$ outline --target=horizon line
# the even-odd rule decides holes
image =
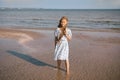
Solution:
[[[0,7],[0,9],[57,9],[61,10],[59,9],[65,10],[63,9],[67,10],[65,9],[70,10],[115,10],[113,9],[117,10],[115,9],[120,10],[119,8],[32,8],[26,7],[22,8],[14,7]]]

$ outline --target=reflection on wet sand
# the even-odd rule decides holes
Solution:
[[[56,80],[70,80],[70,75],[63,72],[61,70],[57,70],[56,76]]]

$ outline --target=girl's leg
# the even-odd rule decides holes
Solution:
[[[60,69],[61,61],[62,60],[57,60],[57,68]]]
[[[67,73],[68,75],[69,73],[69,60],[65,60],[65,65]]]

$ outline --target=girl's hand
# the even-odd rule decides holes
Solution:
[[[67,33],[65,29],[63,33],[65,35],[67,35]]]

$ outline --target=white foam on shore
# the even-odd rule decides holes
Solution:
[[[18,39],[18,43],[22,45],[24,50],[31,51],[29,52],[34,52],[35,50],[35,49],[28,46],[27,46],[26,42],[27,43],[34,40],[33,38],[28,35],[24,33],[16,34],[21,37]]]
[[[21,33],[19,34],[15,34],[21,37],[19,38],[18,42],[21,44],[25,44],[27,42],[34,40],[33,38],[25,34]]]
[[[17,40],[19,44],[23,46],[23,50],[33,51],[31,52],[36,51],[34,49],[28,46],[27,46],[26,42],[27,43],[34,40],[35,39],[25,33],[21,33],[17,32],[19,33],[15,32],[4,32],[0,34],[0,37],[3,38],[9,38],[16,39]]]
[[[9,37],[7,36],[11,37],[9,36],[14,37],[16,37],[17,38],[19,43],[21,44],[25,44],[25,43],[30,41],[35,39],[33,39],[33,38],[24,33],[14,33],[10,32],[6,32],[2,34],[6,36],[2,36],[5,37]]]

